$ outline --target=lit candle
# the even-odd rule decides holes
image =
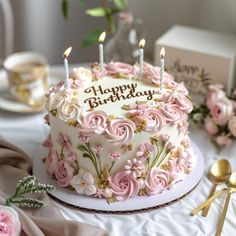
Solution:
[[[143,75],[143,69],[144,57],[144,53],[145,39],[141,39],[139,43],[139,59],[140,73],[142,77]]]
[[[100,35],[98,40],[99,44],[99,55],[100,71],[103,76],[104,70],[104,56],[103,43],[105,39],[106,35],[106,32],[102,32],[101,35]]]
[[[72,47],[70,47],[66,49],[63,55],[64,59],[65,73],[66,77],[66,81],[65,85],[66,89],[69,89],[69,74],[68,61],[67,59],[70,53],[71,53]]]
[[[165,55],[165,49],[166,48],[162,47],[160,53],[160,90],[162,90],[163,84],[164,70],[165,63],[164,59]]]

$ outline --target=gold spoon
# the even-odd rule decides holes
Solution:
[[[212,185],[211,191],[209,195],[208,199],[212,197],[214,194],[216,190],[217,185],[225,182],[228,180],[232,172],[230,164],[228,161],[229,160],[222,159],[220,160],[218,160],[212,165],[208,174],[208,178],[213,182],[213,187]],[[210,203],[203,209],[202,216],[207,216],[211,203]]]
[[[230,177],[228,181],[228,184],[229,188],[227,192],[227,196],[224,206],[223,210],[218,226],[216,236],[220,236],[221,234],[225,219],[228,207],[230,200],[231,194],[236,191],[236,172],[233,172]]]

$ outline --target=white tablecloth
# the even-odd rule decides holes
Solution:
[[[95,225],[105,229],[113,236],[127,235],[146,236],[158,235],[159,236],[208,236],[215,234],[225,197],[225,195],[214,202],[207,217],[203,217],[199,214],[195,216],[190,216],[190,212],[198,205],[206,199],[209,193],[212,183],[206,178],[206,173],[210,166],[216,158],[225,158],[229,160],[236,171],[236,142],[227,149],[221,152],[220,156],[217,157],[214,147],[211,143],[208,135],[201,129],[192,127],[190,130],[190,137],[200,148],[204,156],[206,165],[204,177],[195,189],[189,195],[169,206],[156,210],[144,213],[124,215],[111,215],[86,213],[63,206],[55,202],[55,204],[61,211],[65,218],[77,220]],[[48,134],[48,129],[43,120],[44,113],[32,114],[18,114],[0,110],[0,135],[10,142],[24,150],[29,156],[33,157],[38,156],[41,143]],[[234,194],[231,199],[222,235],[236,235],[236,195]],[[55,67],[53,71],[60,73],[62,68]]]

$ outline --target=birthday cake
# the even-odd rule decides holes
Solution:
[[[99,65],[95,64],[88,68],[79,67],[74,69],[69,78],[67,87],[63,81],[52,87],[47,95],[47,106],[48,113],[45,117],[45,121],[50,127],[50,133],[43,145],[49,149],[48,154],[44,160],[46,169],[49,175],[54,178],[60,187],[71,189],[81,195],[99,198],[106,198],[108,202],[123,201],[131,197],[138,197],[155,195],[174,187],[178,182],[183,180],[191,171],[194,165],[194,157],[188,134],[188,125],[187,118],[192,109],[192,104],[184,84],[175,82],[172,76],[164,72],[163,81],[160,81],[160,69],[144,62],[141,74],[139,66],[116,62],[112,62],[104,65],[104,73],[100,74]]]

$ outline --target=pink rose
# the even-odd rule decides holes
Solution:
[[[111,190],[118,201],[125,201],[127,198],[132,197],[137,195],[139,190],[139,185],[138,181],[129,175],[126,174],[125,171],[119,171],[113,176],[109,178],[109,182],[111,189]]]
[[[45,160],[45,167],[50,176],[52,176],[54,174],[56,165],[59,159],[59,156],[57,151],[52,151],[50,152],[49,152]]]
[[[217,126],[214,122],[210,117],[206,117],[208,118],[205,118],[204,123],[205,128],[210,135],[215,135],[219,130]]]
[[[160,130],[161,130],[162,127],[165,126],[166,122],[166,118],[161,111],[155,108],[148,108],[150,109],[146,109],[144,113],[145,120],[147,124],[146,125],[145,130],[151,132],[156,132]]]
[[[235,137],[236,137],[236,116],[233,116],[230,120],[228,124],[228,127],[231,134]]]
[[[106,132],[108,139],[109,142],[116,143],[125,144],[129,142],[132,138],[134,134],[135,126],[135,125],[131,120],[125,119],[114,119],[116,120],[112,120],[108,125],[106,129]]]
[[[80,133],[86,136],[90,136],[96,134],[100,134],[104,133],[106,127],[107,115],[105,112],[101,111],[91,111],[93,112],[88,112],[83,115],[78,121],[78,126],[77,126]]]
[[[219,125],[225,125],[230,119],[233,115],[233,105],[231,101],[225,97],[220,99],[219,99],[213,104],[211,106],[210,113],[211,111],[212,118],[215,123]]]
[[[219,146],[223,148],[223,147],[227,147],[228,146],[232,143],[232,139],[231,139],[227,136],[222,135],[217,137],[216,138],[216,142]]]
[[[106,69],[106,73],[109,75],[118,75],[131,76],[132,74],[133,68],[134,67],[130,65],[125,63],[119,62],[109,62],[111,63],[107,64]]]
[[[171,92],[173,93],[169,93],[163,97],[163,100],[167,103],[169,103],[176,104],[180,110],[185,111],[189,113],[191,112],[193,107],[192,103],[189,98],[187,98],[184,94],[175,92]]]
[[[57,180],[58,185],[62,187],[66,187],[69,186],[72,179],[74,175],[74,170],[69,164],[62,160],[58,161],[55,167],[55,176]]]
[[[180,110],[178,105],[169,103],[168,103],[166,104],[165,104],[160,108],[161,112],[165,115],[166,119],[166,121],[172,123],[177,124],[175,123],[181,122],[187,119],[187,118],[186,114],[182,113],[184,112]]]
[[[145,188],[148,195],[154,195],[162,192],[168,188],[170,178],[168,172],[165,171],[161,169],[154,167],[148,172],[148,174],[145,181],[146,188]]]
[[[215,85],[210,85],[209,87],[209,91],[206,98],[206,100],[207,106],[210,110],[214,104],[215,104],[218,99],[226,98],[225,97],[225,92],[223,90],[223,86],[219,84],[213,84]]]
[[[19,236],[21,232],[21,225],[18,213],[11,207],[5,206],[0,206],[0,235],[3,236]]]

